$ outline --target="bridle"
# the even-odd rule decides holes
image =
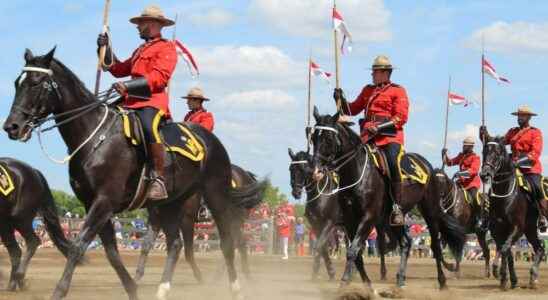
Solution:
[[[502,166],[504,159],[499,159],[496,165],[488,161],[484,161],[484,167],[488,167],[492,169],[493,173],[492,184],[498,184],[503,183],[509,181],[513,181],[509,188],[507,193],[503,195],[495,194],[491,187],[490,196],[497,198],[505,198],[511,196],[515,192],[517,184],[517,180],[514,175],[513,171],[503,172],[498,172]],[[501,147],[500,143],[496,142],[488,142],[487,145],[496,145],[497,147]],[[499,180],[494,180],[497,178],[504,177]]]
[[[95,101],[77,108],[56,114],[47,115],[42,117],[38,115],[39,113],[31,111],[20,106],[13,106],[14,110],[21,112],[29,116],[28,120],[25,121],[24,127],[29,127],[29,133],[37,129],[38,137],[40,146],[47,158],[56,163],[63,164],[68,162],[89,142],[90,142],[107,120],[109,110],[107,105],[107,101],[118,96],[112,88],[99,94],[99,101]],[[52,158],[46,151],[41,138],[41,133],[45,132],[68,123],[83,116],[89,112],[102,106],[105,110],[105,113],[98,125],[84,141],[70,154],[61,160]],[[59,86],[53,77],[53,70],[34,66],[24,66],[18,81],[18,89],[26,77],[28,72],[36,72],[46,74],[47,78],[32,88],[39,87],[43,87],[35,100],[43,102],[42,97],[44,93],[48,96],[54,91],[57,98],[60,102],[63,96],[59,90]],[[62,117],[67,117],[63,120],[57,122],[53,125],[44,129],[40,128],[43,124],[51,120],[55,120]]]

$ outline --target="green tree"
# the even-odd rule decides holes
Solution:
[[[264,196],[264,202],[268,204],[270,207],[274,207],[280,204],[288,199],[286,195],[285,194],[281,192],[279,188],[274,186],[269,182],[268,181]]]
[[[55,202],[58,209],[59,214],[63,215],[67,212],[71,212],[73,215],[77,214],[83,217],[85,214],[85,209],[83,205],[75,196],[60,190],[52,190],[52,194]]]

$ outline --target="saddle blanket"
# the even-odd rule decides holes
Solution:
[[[193,161],[199,162],[203,160],[205,156],[205,148],[203,144],[199,139],[186,125],[179,123],[168,123],[160,127],[159,124],[154,124],[154,135],[159,136],[166,146],[166,151],[176,153]],[[144,139],[139,118],[133,113],[120,107],[118,107],[122,117],[124,134],[133,145],[140,145]]]
[[[520,188],[529,193],[533,193],[533,190],[532,183],[527,180],[523,174],[519,169],[516,169],[516,173],[517,183]],[[543,198],[548,201],[548,178],[547,178],[543,176],[541,180],[541,184],[542,194]]]
[[[398,156],[398,160],[401,180],[410,180],[421,184],[425,184],[428,180],[429,176],[429,172],[427,167],[421,162],[419,157],[409,153],[406,153],[402,150]],[[385,154],[373,145],[367,144],[366,146],[376,167],[384,174],[389,177],[389,171],[388,164],[386,160]]]
[[[8,196],[12,193],[15,188],[12,178],[9,172],[8,173],[8,168],[1,164],[0,165],[0,193],[4,196]]]

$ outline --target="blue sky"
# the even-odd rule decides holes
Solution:
[[[352,54],[342,58],[342,85],[349,99],[353,99],[370,79],[368,68],[376,54],[388,54],[398,69],[394,72],[393,81],[406,87],[411,103],[411,113],[406,129],[406,150],[422,153],[436,165],[440,164],[439,152],[442,146],[444,104],[449,74],[453,79],[453,91],[474,99],[480,99],[480,78],[481,36],[485,37],[486,55],[499,73],[511,79],[512,85],[500,85],[487,77],[487,123],[491,132],[502,133],[515,124],[515,118],[509,115],[518,105],[528,104],[541,115],[532,122],[543,131],[547,127],[545,102],[547,58],[545,54],[548,49],[548,4],[544,1],[528,1],[526,6],[522,1],[413,1],[339,0],[337,4],[355,38]],[[195,55],[202,72],[198,80],[190,78],[183,62],[174,76],[171,108],[176,119],[180,119],[186,112],[186,104],[174,96],[183,96],[189,87],[199,84],[212,100],[206,106],[216,117],[215,132],[226,146],[233,162],[262,175],[269,175],[274,183],[289,195],[288,146],[298,151],[305,147],[304,132],[307,60],[309,53],[326,71],[333,71],[332,36],[330,29],[330,0],[171,1],[156,1],[170,17],[180,14],[176,35]],[[39,1],[21,0],[0,2],[0,28],[3,32],[3,52],[0,58],[0,121],[7,117],[14,93],[13,82],[22,68],[24,48],[29,48],[41,55],[57,44],[56,57],[68,65],[89,87],[93,86],[96,61],[96,38],[101,26],[103,1]],[[26,144],[10,141],[5,134],[0,134],[1,155],[14,157],[28,162],[45,173],[52,187],[69,191],[67,167],[53,164],[43,156],[35,138]],[[128,22],[128,18],[138,14],[149,1],[127,0],[113,0],[110,24],[115,50],[119,57],[127,57],[141,42],[134,26]],[[451,154],[456,154],[465,135],[477,135],[477,127],[480,121],[480,108],[452,107],[450,119],[449,149]],[[313,96],[322,113],[334,113],[331,88],[318,79],[314,83]],[[67,151],[58,132],[47,133],[47,149],[56,157],[63,157]],[[110,75],[103,75],[103,87],[107,87],[114,81]],[[165,36],[171,37],[173,28],[165,28]]]

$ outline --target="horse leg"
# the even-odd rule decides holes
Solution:
[[[485,270],[484,268],[485,273],[485,277],[488,278],[490,277],[490,255],[489,248],[486,241],[486,232],[481,230],[476,229],[475,231],[480,247],[481,247],[485,265]]]
[[[495,279],[499,279],[499,263],[501,259],[500,249],[497,245],[496,254],[493,262],[492,269],[492,273]]]
[[[501,251],[501,263],[499,272],[500,278],[500,289],[504,291],[507,290],[507,284],[508,280],[507,276],[508,260],[508,252],[511,251],[510,249],[505,251]]]
[[[401,231],[402,231],[400,239],[400,264],[399,269],[397,275],[397,283],[398,287],[404,287],[406,279],[406,272],[408,260],[411,248],[412,240],[405,228],[402,228]]]
[[[8,224],[3,226],[0,230],[0,237],[10,256],[11,268],[10,277],[7,289],[9,291],[16,291],[17,287],[16,273],[19,267],[21,259],[22,252],[18,244],[14,235],[14,230],[12,226]],[[10,222],[6,220],[5,222]]]
[[[187,263],[191,266],[195,279],[200,283],[203,283],[203,280],[201,272],[195,261],[193,244],[194,240],[194,219],[190,215],[183,212],[183,217],[180,228],[183,236],[184,249],[185,259]]]
[[[365,269],[365,266],[363,258],[363,251],[364,247],[360,247],[362,248],[359,250],[355,260],[356,269],[357,269],[359,273],[362,280],[362,282],[367,284],[369,289],[373,292],[373,294],[377,295],[377,293],[372,287],[371,281],[370,280]]]
[[[514,259],[513,255],[511,251],[509,251],[508,254],[508,266],[510,278],[511,285],[511,289],[515,289],[517,286],[518,281],[514,265]]]
[[[89,245],[96,236],[98,231],[109,221],[112,216],[112,212],[110,202],[108,197],[102,197],[93,202],[82,228],[73,246],[70,250],[69,253],[63,274],[56,287],[51,298],[53,300],[58,300],[63,298],[67,295],[76,266],[84,255]]]
[[[242,270],[246,279],[251,280],[252,280],[251,273],[248,260],[248,250],[246,241],[245,241],[241,235],[241,231],[238,243],[238,251],[240,255]]]
[[[545,250],[543,245],[541,241],[539,240],[538,235],[536,230],[536,226],[530,226],[525,233],[528,240],[531,244],[533,248],[534,252],[533,263],[530,270],[530,277],[529,286],[532,290],[537,288],[539,273],[539,267],[542,260],[545,254]]]
[[[327,273],[329,277],[329,281],[333,281],[335,278],[336,272],[334,268],[330,257],[329,254],[328,248],[326,244],[324,244],[324,246],[320,250],[323,258]],[[318,259],[318,263],[319,265],[319,261]]]
[[[100,231],[99,234],[101,240],[108,260],[111,265],[114,269],[123,284],[124,288],[130,299],[137,299],[137,285],[125,267],[122,261],[119,253],[117,247],[117,243],[113,224],[109,219],[104,225]]]
[[[316,247],[317,250],[315,251],[313,261],[312,273],[311,280],[317,280],[321,263],[321,259],[323,255],[323,249],[319,249]],[[329,258],[329,253],[328,256]]]
[[[376,294],[376,291],[373,289],[371,281],[367,274],[363,263],[363,259],[361,255],[364,247],[363,238],[368,236],[373,226],[373,221],[369,214],[366,214],[360,223],[358,227],[354,238],[347,251],[347,268],[349,263],[354,263],[360,274],[362,280],[373,293]],[[348,276],[352,273],[347,273],[345,269],[345,273],[343,276],[343,283],[348,283],[352,279]]]
[[[437,274],[440,289],[447,289],[446,282],[446,278],[443,269],[442,263],[443,259],[443,255],[440,242],[439,237],[440,232],[438,223],[434,222],[427,218],[427,222],[431,237],[431,249],[433,253],[435,260],[436,260]]]
[[[381,277],[380,280],[382,281],[386,281],[387,271],[385,260],[386,245],[385,234],[384,228],[380,227],[377,230],[377,243],[379,252],[380,260],[380,273]]]
[[[40,239],[36,235],[32,227],[32,222],[28,222],[17,229],[25,240],[26,248],[25,254],[23,256],[21,263],[18,268],[15,274],[15,278],[18,284],[20,290],[25,290],[25,283],[24,281],[27,269],[29,265],[31,260],[40,244]]]
[[[180,224],[178,221],[180,218],[180,209],[173,209],[172,207],[165,209],[162,206],[161,221],[161,227],[166,236],[167,252],[167,258],[165,262],[164,270],[162,276],[161,281],[156,294],[156,298],[160,300],[166,300],[171,287],[171,282],[180,253],[183,246],[181,240],[179,232]]]
[[[315,259],[313,267],[313,278],[317,277],[320,265],[320,256],[323,257],[326,269],[330,280],[334,279],[335,273],[329,255],[328,246],[328,242],[327,244],[329,234],[331,233],[333,228],[333,224],[331,220],[327,220],[326,223],[321,230],[316,243],[316,249],[318,249],[315,254]]]
[[[151,218],[149,218],[149,229],[143,240],[142,246],[139,259],[138,264],[136,271],[135,280],[140,281],[144,275],[144,271],[146,263],[149,253],[153,247],[159,233],[159,227],[151,224]]]

